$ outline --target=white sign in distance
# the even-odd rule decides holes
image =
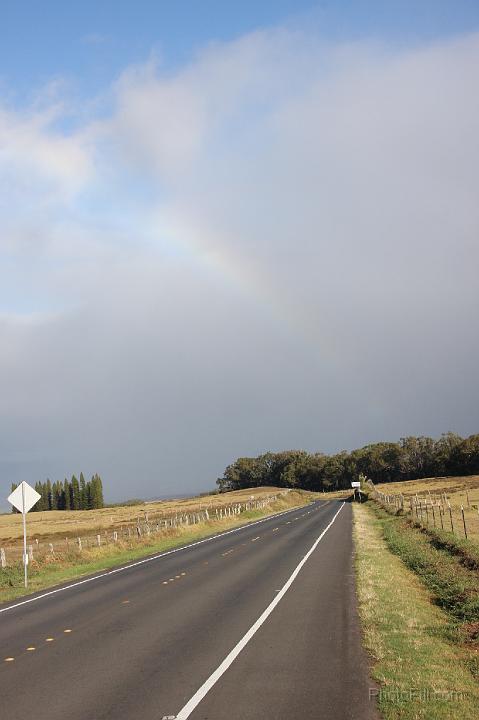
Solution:
[[[13,505],[20,513],[28,513],[31,508],[37,503],[41,496],[36,490],[24,481],[9,495],[7,499],[9,503]]]
[[[352,481],[351,484],[352,488],[359,488],[361,487],[361,483],[358,481]]]

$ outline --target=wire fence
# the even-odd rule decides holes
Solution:
[[[468,493],[466,491],[466,506],[451,504],[450,499],[445,492],[435,494],[430,492],[423,494],[405,495],[401,493],[387,494],[378,490],[369,479],[367,483],[373,498],[387,509],[409,516],[413,521],[422,526],[450,532],[459,537],[470,539],[479,540],[479,507],[471,503]]]
[[[175,530],[193,527],[201,523],[210,522],[217,522],[240,515],[249,511],[264,510],[286,493],[281,493],[243,502],[206,508],[194,508],[186,512],[172,513],[167,515],[146,513],[143,518],[138,517],[136,524],[124,524],[114,530],[105,530],[92,535],[75,536],[71,535],[53,542],[48,542],[36,539],[27,546],[28,562],[39,561],[52,561],[72,552],[80,554],[85,550],[121,543],[131,544],[143,542],[153,535],[170,534]],[[23,562],[23,546],[19,543],[0,548],[0,568],[6,568]]]

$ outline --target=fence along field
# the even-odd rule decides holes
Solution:
[[[378,484],[373,486],[373,497],[384,505],[400,510],[425,527],[429,527],[454,533],[456,535],[479,543],[479,475],[465,477],[431,478],[393,483]]]
[[[130,544],[152,535],[161,534],[207,522],[220,521],[249,511],[264,510],[290,490],[279,491],[275,488],[253,488],[246,491],[231,492],[227,494],[152,503],[142,505],[73,512],[52,511],[30,515],[28,519],[29,542],[28,547],[29,561],[40,560],[53,561],[63,553],[73,551],[80,553],[87,549],[125,542]],[[5,568],[21,562],[23,550],[20,541],[21,515],[0,515],[0,567]]]

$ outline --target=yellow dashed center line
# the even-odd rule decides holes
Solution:
[[[129,604],[130,602],[130,600],[124,600],[123,599],[122,604]]]
[[[223,557],[227,555],[228,555],[234,551],[234,547],[233,549],[231,549],[222,554]]]
[[[28,646],[25,651],[32,652],[36,651],[36,646]],[[8,658],[4,658],[4,662],[12,662],[16,659],[13,657],[6,657]],[[49,638],[45,638],[45,642],[49,643],[54,642],[54,638],[52,637],[47,637]],[[63,631],[66,635],[72,632],[72,629],[68,628]],[[122,602],[129,602],[129,600],[125,601]]]

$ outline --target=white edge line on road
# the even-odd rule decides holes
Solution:
[[[244,525],[240,527],[229,530],[223,532],[180,547],[151,556],[135,562],[83,580],[75,582],[63,587],[57,588],[9,606],[0,609],[0,614],[39,600],[91,582],[106,577],[125,571],[131,568],[145,564],[184,550],[218,539],[230,534],[241,531],[288,513],[297,512],[298,508],[283,511]],[[328,503],[326,502],[322,507]]]
[[[329,529],[344,506],[344,502],[335,514],[331,521],[318,537],[310,549],[297,566],[289,578],[275,597],[258,619],[251,627],[218,667],[185,705],[176,716],[176,720],[186,720],[206,695],[231,665],[240,653],[269,616],[289,589],[304,565],[316,548],[321,540]]]

